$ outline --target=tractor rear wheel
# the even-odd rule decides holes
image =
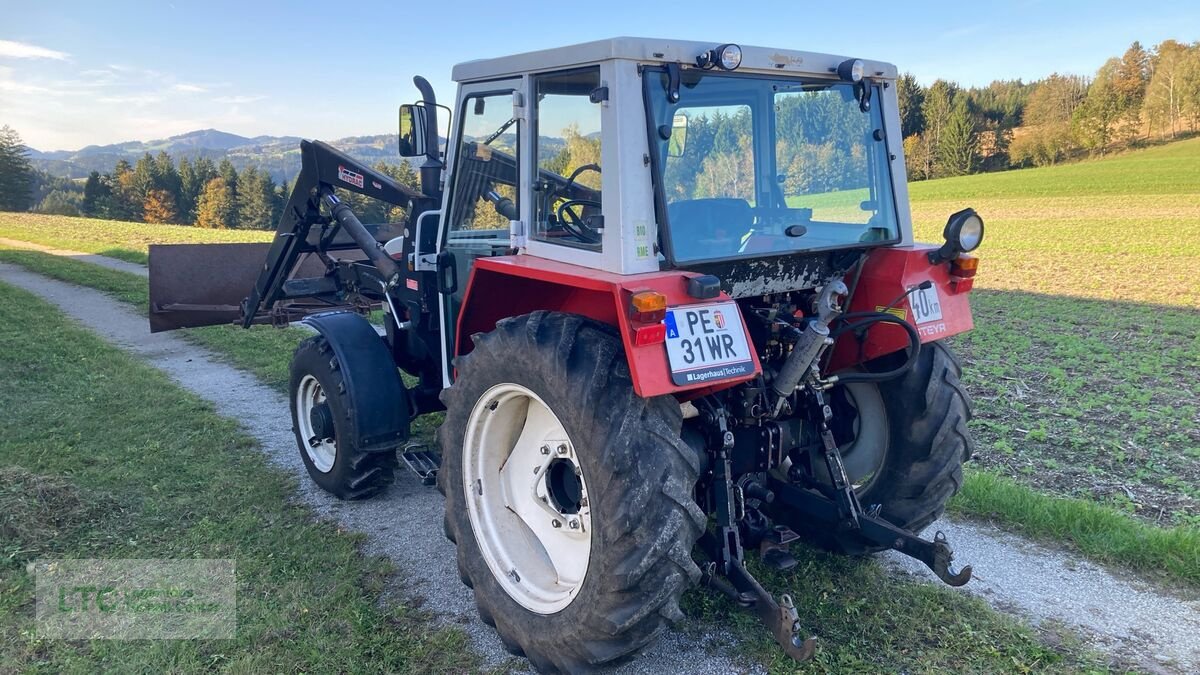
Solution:
[[[458,379],[442,396],[448,412],[437,434],[442,454],[439,487],[446,497],[446,534],[456,544],[460,576],[473,590],[482,619],[495,627],[509,651],[527,656],[538,670],[574,672],[627,657],[657,637],[669,623],[682,617],[677,600],[701,575],[690,553],[706,522],[693,497],[702,457],[681,440],[682,416],[673,397],[641,398],[635,394],[619,340],[601,325],[571,314],[537,312],[498,323],[495,331],[475,337],[474,351],[456,360]]]
[[[349,421],[346,385],[337,358],[325,336],[317,335],[300,342],[294,353],[290,368],[289,398],[294,432],[302,461],[313,481],[324,490],[342,499],[351,500],[367,498],[384,489],[393,482],[397,459],[394,451],[368,453],[360,451],[353,443],[348,432]]]
[[[836,416],[855,420],[851,428],[844,432],[848,438],[838,438],[848,476],[864,508],[869,510],[878,505],[881,518],[912,532],[919,532],[943,514],[947,502],[961,487],[963,463],[972,456],[974,444],[966,424],[972,417],[972,404],[961,382],[962,365],[946,345],[936,342],[923,345],[915,366],[900,378],[879,383],[851,383],[833,392],[832,403]],[[823,530],[803,533],[809,541],[828,549],[852,555],[883,550],[857,535]],[[903,354],[878,365],[879,371],[892,369]]]

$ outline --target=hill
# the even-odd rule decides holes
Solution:
[[[204,129],[153,141],[132,141],[102,146],[92,145],[78,150],[42,152],[31,149],[30,160],[35,167],[52,175],[83,179],[90,171],[109,172],[121,158],[133,163],[145,153],[167,152],[177,161],[182,158],[194,159],[204,157],[217,161],[228,158],[239,171],[252,166],[268,171],[276,181],[292,180],[300,169],[299,136],[259,136],[250,138],[214,129]],[[349,137],[332,141],[332,145],[369,165],[381,161],[396,164],[403,160],[396,153],[397,136],[393,134]]]

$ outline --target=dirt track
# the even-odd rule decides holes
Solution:
[[[103,293],[52,280],[0,262],[0,279],[43,297],[104,338],[164,371],[183,387],[212,402],[221,415],[240,421],[248,434],[257,439],[272,461],[297,476],[300,499],[347,528],[367,533],[367,552],[388,556],[397,563],[405,583],[391,592],[420,598],[425,608],[468,631],[473,645],[490,667],[502,664],[508,659],[493,631],[478,620],[469,591],[457,580],[452,547],[441,535],[441,496],[405,473],[385,496],[364,502],[341,502],[315,489],[297,458],[285,398],[245,373],[224,364],[207,351],[170,334],[149,334],[145,318]],[[973,564],[977,578],[963,590],[979,595],[996,607],[1034,621],[1055,620],[1079,630],[1094,646],[1161,672],[1200,672],[1200,602],[1184,600],[1139,582],[1126,580],[1087,562],[986,527],[945,520],[931,527],[945,530],[957,549],[959,562]],[[703,645],[672,632],[621,672],[676,672],[717,673],[745,670],[744,666],[721,655],[731,638],[716,633]],[[921,564],[896,554],[889,559],[899,569],[932,579]],[[54,252],[79,257],[74,252]]]

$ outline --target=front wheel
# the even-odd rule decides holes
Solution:
[[[510,651],[527,656],[539,670],[574,672],[626,657],[653,640],[672,621],[682,617],[677,600],[700,576],[690,553],[706,522],[692,496],[702,459],[680,439],[682,420],[678,404],[670,397],[644,399],[635,395],[619,341],[598,325],[573,315],[539,312],[500,322],[493,332],[476,337],[475,351],[457,360],[458,381],[442,395],[448,411],[438,434],[442,455],[439,485],[446,497],[446,534],[456,544],[460,577],[472,589],[483,620],[494,626]]]
[[[358,449],[351,439],[346,384],[336,355],[325,336],[317,335],[300,342],[293,355],[289,390],[293,428],[301,459],[313,481],[324,490],[342,499],[351,500],[367,498],[381,491],[393,482],[397,459],[394,451],[366,453]]]

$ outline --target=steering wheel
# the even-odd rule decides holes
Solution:
[[[559,222],[567,232],[584,242],[593,244],[601,242],[601,233],[590,226],[582,214],[586,208],[601,209],[601,204],[599,200],[591,199],[568,199],[557,207],[556,214]],[[602,174],[602,168],[594,162],[577,167],[571,174],[560,193],[569,195],[576,183],[577,178],[586,171],[594,171]],[[579,211],[572,210],[578,206]]]
[[[592,244],[601,243],[601,233],[589,225],[586,218],[581,215],[584,209],[590,208],[601,209],[601,203],[597,200],[583,199],[565,200],[557,209],[556,214],[560,224],[568,233],[586,243]],[[579,211],[572,210],[578,206]]]

